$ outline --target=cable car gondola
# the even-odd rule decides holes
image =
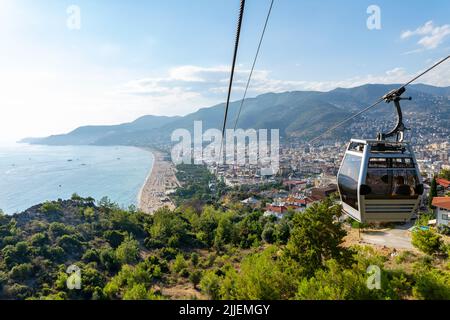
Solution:
[[[405,129],[400,104],[400,100],[411,100],[411,98],[401,98],[406,89],[402,87],[385,95],[382,99],[388,103],[394,101],[398,115],[397,125],[392,131],[386,134],[379,134],[376,140],[360,140],[352,139],[348,146],[337,177],[339,191],[344,212],[356,220],[363,223],[400,222],[405,222],[411,219],[418,206],[424,189],[415,156],[410,144],[404,141],[404,133]],[[396,137],[393,141],[388,138]]]

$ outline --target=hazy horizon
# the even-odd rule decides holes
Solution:
[[[28,136],[26,137],[22,137],[15,141],[2,141],[0,138],[0,146],[12,146],[20,144],[28,144],[20,141],[27,138],[43,138],[47,136]],[[121,121],[113,123],[98,124],[94,123],[90,124],[89,125],[94,126],[98,126],[103,125],[108,126],[119,125],[132,122],[132,121],[136,120],[141,117],[148,116],[156,116],[158,115],[147,114],[149,115],[142,114],[137,119],[133,119],[128,122]],[[88,125],[82,124],[64,132],[55,132],[50,135],[56,135],[65,134],[69,133],[78,128],[83,127]],[[433,86],[439,88],[450,88],[450,86]],[[200,107],[189,113],[194,113],[204,107]],[[272,92],[262,93],[256,96],[267,94],[274,93]],[[387,85],[401,85],[396,83],[392,83],[390,84],[384,84]],[[421,83],[416,83],[423,86],[427,84]],[[378,85],[375,83],[371,83],[367,85]],[[322,92],[333,91],[331,90],[326,90]],[[207,107],[213,107],[216,105],[206,106]],[[218,104],[224,103],[223,101]],[[237,102],[237,100],[231,102]],[[160,116],[165,116],[164,114]],[[178,116],[177,114],[173,116]],[[303,90],[298,90],[301,91]],[[282,93],[284,92],[279,92]]]

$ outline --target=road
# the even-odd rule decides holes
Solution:
[[[407,229],[411,227],[411,225],[406,225],[404,226],[399,226],[394,229],[371,230],[369,231],[361,232],[361,237],[364,242],[371,244],[383,246],[390,248],[402,249],[413,250],[414,248],[411,242],[411,233]]]

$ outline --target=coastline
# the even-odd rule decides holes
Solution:
[[[168,207],[169,209],[173,209],[176,207],[173,203],[167,196],[167,192],[175,189],[180,185],[175,175],[176,171],[175,167],[171,161],[167,159],[166,155],[159,151],[153,149],[145,148],[144,150],[151,152],[154,158],[152,170],[147,177],[138,195],[138,208],[144,212],[150,214],[152,214],[160,208]]]

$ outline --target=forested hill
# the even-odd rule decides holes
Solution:
[[[315,299],[450,299],[450,278],[444,245],[439,246],[439,237],[430,231],[419,231],[417,241],[428,254],[406,251],[378,250],[349,243],[345,238],[349,229],[334,218],[341,214],[341,208],[333,204],[331,199],[311,207],[303,213],[291,212],[279,221],[272,217],[264,217],[262,210],[242,206],[234,197],[249,196],[241,193],[230,194],[226,206],[192,206],[187,203],[173,211],[166,209],[159,210],[153,216],[138,212],[133,208],[124,211],[106,199],[94,203],[94,199],[84,199],[74,195],[71,200],[43,203],[13,216],[0,215],[0,299],[124,299],[129,300],[152,299],[242,299],[246,300]],[[367,287],[367,268],[371,265],[379,266],[383,272],[381,290],[372,290]],[[79,289],[67,285],[77,283],[68,270],[80,270],[81,279]]]
[[[339,88],[328,92],[306,91],[297,91],[281,93],[270,93],[246,100],[244,108],[240,118],[239,127],[244,129],[251,128],[280,129],[280,133],[285,136],[295,136],[301,138],[310,138],[353,113],[369,105],[391,90],[397,88],[398,84],[387,85],[370,84],[348,89]],[[168,142],[174,129],[182,128],[192,130],[194,121],[202,120],[204,129],[213,128],[220,128],[222,124],[225,105],[221,104],[212,107],[204,108],[183,117],[144,116],[133,122],[119,125],[81,127],[67,134],[56,135],[45,138],[27,138],[22,141],[34,144],[61,145],[149,145],[155,140]],[[406,94],[414,99],[403,103],[404,113],[415,113],[423,116],[433,113],[438,113],[440,118],[450,120],[450,87],[439,87],[417,84],[409,87]],[[233,126],[240,102],[235,102],[230,105],[229,126]],[[392,112],[393,108],[380,107],[370,115],[375,119]],[[346,128],[336,131],[336,136],[346,135]]]

